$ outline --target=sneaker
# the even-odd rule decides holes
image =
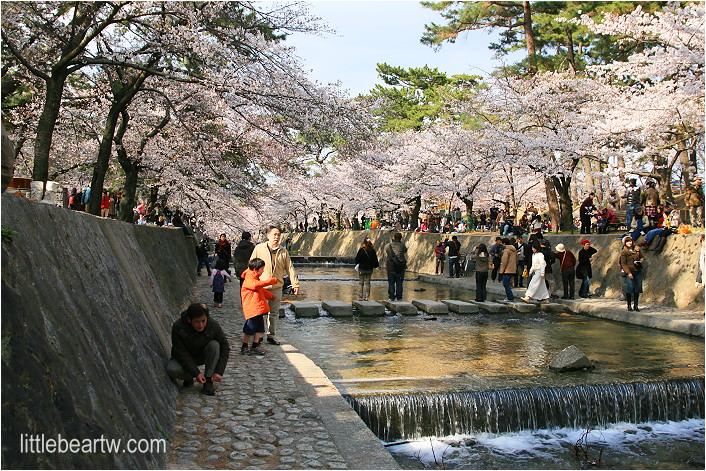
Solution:
[[[265,355],[266,353],[266,351],[261,347],[258,345],[259,346],[254,346],[250,348],[250,354],[257,355]]]
[[[210,378],[207,378],[205,384],[204,382],[202,390],[201,392],[202,394],[210,396],[214,396],[216,391],[212,381]]]
[[[193,386],[194,382],[194,378],[192,377],[193,378],[188,378],[183,380],[183,387],[189,387]]]
[[[274,345],[280,345],[280,342],[275,339],[274,337],[270,336],[268,336],[267,339],[267,343]]]
[[[241,355],[249,355],[251,354],[251,350],[249,346],[241,346],[241,352],[240,350]]]

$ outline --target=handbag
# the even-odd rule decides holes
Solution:
[[[524,278],[528,278],[529,276],[529,271],[526,265],[522,273],[522,277]]]
[[[359,273],[360,271],[360,265],[358,264],[356,264],[354,268],[355,271]]]

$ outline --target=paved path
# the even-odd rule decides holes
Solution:
[[[231,343],[231,353],[223,382],[217,385],[217,395],[210,397],[200,394],[201,385],[180,389],[177,401],[177,419],[167,463],[169,469],[400,469],[395,460],[349,406],[321,370],[291,345],[266,346],[267,354],[263,356],[240,356],[243,318],[238,299],[238,283],[228,284],[223,308],[214,308],[207,276],[197,279],[193,300],[208,301],[212,316],[221,324]]]
[[[574,300],[553,299],[552,302],[564,304],[570,311],[579,314],[607,319],[696,336],[704,337],[704,311],[680,309],[674,307],[657,305],[648,303],[641,303],[640,312],[631,312],[627,310],[625,301],[610,298],[598,297],[587,299],[578,298]],[[418,278],[422,281],[463,287],[471,290],[475,290],[475,277],[456,278],[452,279],[445,276],[421,275]],[[505,297],[505,292],[502,284],[488,280],[487,290],[490,295],[500,299]],[[516,298],[524,295],[526,288],[517,288],[512,290]]]

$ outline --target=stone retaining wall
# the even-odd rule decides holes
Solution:
[[[44,434],[45,438],[86,439],[159,439],[171,433],[175,418],[175,388],[164,373],[164,365],[169,356],[171,323],[188,304],[195,279],[196,260],[192,239],[186,239],[181,230],[133,225],[2,195],[2,461],[5,468],[164,468],[166,454],[65,453],[45,454],[20,453],[20,434]]]
[[[699,256],[699,234],[670,236],[662,253],[645,252],[646,266],[643,299],[647,302],[704,310],[704,285],[695,285]],[[581,249],[580,241],[587,237],[598,251],[594,258],[592,291],[608,297],[621,298],[624,278],[620,276],[618,262],[621,243],[615,234],[595,235],[546,235],[553,247],[560,242],[576,254]],[[315,233],[296,233],[288,235],[291,240],[290,249],[299,255],[312,256],[354,257],[363,239],[368,236],[372,240],[384,267],[384,251],[379,249],[392,240],[392,232],[376,230]],[[413,233],[405,232],[402,239],[408,248],[408,270],[424,274],[433,274],[435,267],[433,247],[441,234]],[[468,252],[479,243],[492,244],[496,235],[457,234],[462,246],[462,252]],[[561,287],[561,281],[555,268],[555,286]]]

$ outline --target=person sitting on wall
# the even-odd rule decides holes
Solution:
[[[209,311],[207,305],[200,303],[193,303],[172,326],[172,345],[171,358],[167,365],[167,372],[172,379],[182,379],[184,388],[192,386],[195,378],[203,385],[202,393],[206,395],[215,395],[214,382],[221,382],[230,352],[229,343],[220,325],[214,320],[209,318]],[[198,365],[205,365],[203,374],[199,369]]]

